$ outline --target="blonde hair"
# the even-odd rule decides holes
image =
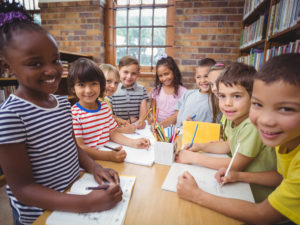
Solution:
[[[120,77],[119,72],[115,67],[110,64],[101,64],[99,67],[102,71],[104,74],[105,78],[107,78],[107,75],[111,72],[113,72],[119,81],[120,81]]]

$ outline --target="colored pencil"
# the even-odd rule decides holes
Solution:
[[[190,146],[190,149],[192,147],[196,133],[197,131],[198,125],[197,123],[194,133]]]
[[[86,190],[106,190],[110,187],[109,186],[108,184],[103,184],[105,185],[101,185],[96,187],[86,187]]]
[[[143,120],[142,120],[137,124],[139,125],[144,122],[146,118],[151,111],[153,109],[150,108],[144,117]]]
[[[104,145],[104,147],[114,151],[120,151],[120,149],[109,147],[111,146]]]

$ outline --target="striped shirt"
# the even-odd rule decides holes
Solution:
[[[115,115],[121,118],[126,120],[129,119],[128,114],[133,117],[138,118],[139,118],[140,107],[142,100],[148,100],[149,98],[144,86],[140,85],[136,83],[131,87],[127,88],[122,85],[122,83],[120,83],[116,92],[113,96],[107,98],[110,100],[114,114]]]
[[[72,107],[73,125],[74,132],[76,138],[83,138],[84,144],[92,148],[99,149],[103,145],[109,141],[110,137],[110,132],[117,127],[117,124],[113,118],[111,111],[108,105],[104,102],[105,101],[101,102],[97,101],[99,106],[97,110],[88,110],[84,108],[79,104],[77,103]]]
[[[16,96],[12,94],[0,107],[0,144],[26,143],[28,156],[31,164],[33,177],[35,182],[43,186],[62,192],[79,176],[79,163],[76,145],[72,136],[72,130],[71,109],[70,104],[65,97],[52,95],[57,100],[57,105],[53,108],[43,108]],[[43,212],[43,209],[22,204],[15,197],[7,184],[7,191],[12,207],[17,211],[20,216],[20,222],[24,224],[32,224],[37,217]]]

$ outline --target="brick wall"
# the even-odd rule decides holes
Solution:
[[[100,0],[87,0],[89,1],[58,2],[38,3],[41,10],[42,26],[50,32],[57,42],[60,50],[68,51],[72,52],[85,54],[93,56],[95,61],[99,63],[104,61],[104,9],[100,4]]]
[[[176,20],[175,53],[174,57],[180,68],[183,74],[183,79],[184,85],[188,88],[194,88],[194,74],[195,68],[198,64],[199,60],[206,57],[210,57],[218,61],[231,60],[236,61],[239,53],[239,48],[240,36],[243,12],[243,8],[244,0],[238,0],[223,1],[217,0],[176,0]]]

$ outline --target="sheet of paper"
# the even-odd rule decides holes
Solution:
[[[177,192],[177,187],[178,177],[187,171],[194,177],[199,187],[203,190],[211,194],[222,197],[239,199],[244,200],[251,202],[255,202],[252,194],[251,189],[249,184],[240,182],[236,183],[228,184],[224,185],[221,187],[216,180],[214,176],[217,171],[212,169],[207,168],[195,165],[190,165],[177,163],[173,163],[165,180],[161,188],[168,191]]]
[[[123,149],[126,151],[127,155],[125,159],[125,162],[141,165],[148,166],[152,166],[154,161],[154,145],[155,139],[150,129],[150,125],[147,125],[144,129],[138,130],[133,134],[122,134],[128,137],[134,139],[143,138],[147,138],[150,140],[151,144],[150,148],[148,150],[144,149],[137,149],[126,146],[123,146]],[[120,145],[113,142],[109,142],[104,145],[106,145],[114,148],[120,146]],[[100,150],[105,150],[110,151],[104,147]]]
[[[194,135],[195,129],[198,123],[198,127],[196,135],[194,141],[194,143],[207,143],[211,141],[219,141],[220,137],[220,124],[215,123],[211,123],[192,121],[184,121],[183,124],[182,145],[183,146],[191,142]]]
[[[47,225],[100,225],[122,225],[124,221],[129,202],[131,195],[132,190],[135,182],[135,177],[125,176],[120,176],[120,185],[122,189],[123,193],[123,200],[112,209],[100,212],[88,213],[74,213],[58,211],[54,211],[48,218],[46,222]],[[84,176],[73,184],[69,193],[76,194],[80,194],[82,195],[91,192],[85,188],[91,186],[93,187],[98,185],[91,174],[84,174]]]

